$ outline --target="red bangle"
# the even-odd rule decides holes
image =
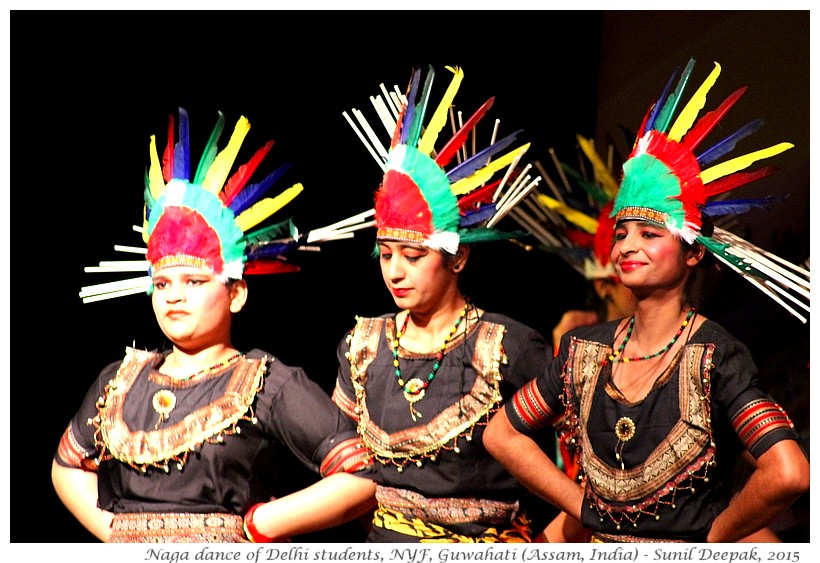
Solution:
[[[265,536],[260,533],[253,522],[254,514],[257,508],[265,504],[260,502],[251,507],[244,517],[243,522],[243,527],[246,535],[252,543],[272,543],[278,541],[274,538]]]

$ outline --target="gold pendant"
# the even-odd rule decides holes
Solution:
[[[636,429],[634,422],[628,417],[621,417],[616,423],[614,431],[619,441],[616,444],[616,459],[620,461],[622,470],[624,470],[625,466],[623,461],[622,454],[623,447],[625,443],[634,437]]]
[[[162,389],[155,393],[152,399],[152,404],[154,409],[159,415],[159,419],[155,425],[154,429],[157,430],[160,424],[166,420],[175,407],[176,403],[176,398],[172,391],[167,389]]]
[[[407,382],[403,389],[404,389],[404,397],[410,404],[410,411],[411,417],[414,422],[417,421],[417,418],[421,418],[422,414],[414,408],[413,404],[421,400],[425,395],[425,391],[423,381],[417,378],[414,378]]]

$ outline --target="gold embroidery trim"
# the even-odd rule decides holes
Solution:
[[[98,415],[90,422],[96,426],[95,438],[101,451],[98,461],[115,458],[144,472],[149,467],[158,467],[168,472],[169,463],[174,462],[181,470],[189,453],[206,442],[222,442],[223,436],[238,432],[237,424],[242,420],[256,422],[251,406],[264,381],[268,358],[254,359],[242,358],[237,362],[223,395],[210,403],[193,411],[177,423],[153,431],[131,430],[123,418],[124,405],[129,391],[143,370],[155,362],[160,357],[157,353],[135,349],[128,347],[123,361],[115,376],[106,387],[104,395],[98,401]]]
[[[500,365],[508,360],[503,352],[502,341],[505,330],[502,325],[481,321],[470,326],[466,335],[461,334],[448,345],[459,346],[475,331],[479,331],[473,361],[478,375],[472,389],[456,403],[441,411],[427,424],[413,427],[391,434],[384,431],[370,418],[366,397],[367,368],[377,353],[379,341],[383,333],[388,338],[394,333],[393,318],[358,318],[356,327],[349,339],[350,345],[348,356],[356,399],[355,413],[358,417],[357,431],[375,459],[384,464],[394,464],[401,471],[406,464],[411,463],[421,466],[424,459],[435,460],[442,449],[459,452],[458,439],[462,436],[466,442],[472,441],[474,425],[485,423],[487,419],[498,407],[502,399],[499,385],[501,380]]]

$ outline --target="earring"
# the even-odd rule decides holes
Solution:
[[[460,271],[461,267],[461,266],[457,264],[458,265],[454,265],[452,269],[453,269],[454,272],[456,272]]]

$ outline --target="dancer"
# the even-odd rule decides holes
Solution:
[[[575,538],[581,525],[592,531],[592,542],[734,542],[762,529],[809,488],[809,463],[786,412],[757,387],[757,371],[748,349],[717,324],[697,312],[695,291],[698,269],[708,254],[747,278],[804,323],[802,309],[808,311],[808,273],[711,224],[712,216],[756,204],[747,200],[708,203],[706,199],[772,173],[771,168],[740,172],[757,160],[771,157],[791,147],[787,142],[708,167],[734,147],[735,142],[760,126],[757,121],[699,154],[692,152],[745,91],[743,87],[691,127],[721,69],[718,64],[673,122],[672,116],[695,63],[690,59],[674,92],[667,86],[659,101],[650,108],[628,161],[612,212],[616,222],[611,258],[622,281],[638,299],[634,315],[626,319],[576,329],[563,337],[557,358],[540,377],[525,386],[491,421],[483,437],[487,449],[527,487],[565,512],[565,536]],[[574,482],[555,466],[528,435],[540,427],[550,425],[563,415],[574,422],[580,441],[581,484]],[[747,483],[733,496],[734,461],[746,448],[756,460]]]
[[[338,347],[339,373],[333,399],[350,418],[350,429],[357,429],[373,459],[378,506],[367,542],[523,542],[531,540],[532,520],[539,519],[538,531],[556,512],[545,503],[534,503],[524,488],[484,450],[481,438],[487,419],[514,391],[543,370],[549,355],[547,343],[537,331],[502,314],[486,311],[462,292],[459,282],[468,265],[473,243],[515,237],[492,227],[505,212],[500,193],[520,187],[522,196],[538,182],[520,174],[491,181],[492,175],[514,165],[527,146],[497,156],[514,142],[517,132],[468,157],[461,147],[494,100],[488,100],[432,158],[434,144],[464,73],[460,68],[449,68],[454,78],[428,124],[422,129],[435,71],[430,67],[425,76],[415,69],[406,96],[395,94],[396,105],[379,97],[377,104],[392,119],[386,126],[391,149],[369,147],[373,156],[384,155],[382,183],[375,197],[376,250],[383,280],[399,310],[376,317],[360,317]],[[376,136],[367,126],[362,139]],[[460,162],[445,171],[452,157]],[[546,434],[552,446],[553,432]]]
[[[251,124],[241,116],[226,147],[217,154],[217,144],[225,122],[221,112],[193,179],[190,174],[189,122],[187,112],[179,108],[179,139],[175,144],[173,116],[161,166],[153,135],[150,144],[151,164],[146,177],[143,233],[145,260],[102,265],[90,271],[148,271],[148,276],[85,287],[80,295],[89,302],[148,291],[158,324],[172,345],[168,349],[148,351],[128,346],[123,359],[108,364],[97,377],[63,436],[51,467],[55,492],[71,512],[95,537],[106,542],[225,542],[271,541],[339,524],[373,508],[374,483],[349,473],[365,472],[370,462],[355,431],[345,430],[343,421],[327,394],[299,368],[285,365],[269,352],[258,349],[240,351],[231,342],[231,320],[245,305],[249,289],[243,275],[291,272],[299,268],[286,258],[315,237],[299,235],[289,221],[252,230],[303,190],[297,183],[274,198],[261,197],[288,170],[285,164],[254,185],[247,183],[272,146],[270,141],[228,179],[228,175]],[[272,501],[272,497],[285,495],[273,470],[290,454],[324,478],[309,488]],[[293,511],[291,507],[316,497],[323,498],[322,511]],[[126,252],[140,252],[139,248],[125,247]]]

